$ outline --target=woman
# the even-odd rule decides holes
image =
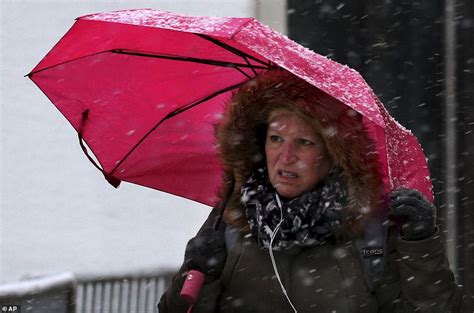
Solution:
[[[221,197],[226,206],[223,221],[216,231],[212,227],[219,213],[214,210],[195,238],[188,243],[184,264],[159,303],[159,312],[186,312],[188,306],[178,295],[188,270],[197,269],[206,274],[206,280],[192,312],[457,312],[460,301],[460,293],[448,266],[441,236],[435,226],[435,208],[417,190],[401,189],[390,193],[390,198],[384,197],[388,192],[382,189],[382,177],[375,147],[364,131],[359,114],[334,100],[302,80],[284,71],[274,70],[261,75],[245,84],[234,96],[216,133],[226,171]]]

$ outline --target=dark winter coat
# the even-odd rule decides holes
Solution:
[[[295,248],[285,251],[275,251],[275,256],[281,278],[290,298],[299,312],[337,313],[372,312],[460,312],[461,298],[461,291],[455,284],[453,274],[449,268],[445,255],[444,241],[438,232],[431,238],[421,241],[411,242],[403,240],[391,229],[386,248],[385,269],[381,278],[369,289],[370,281],[366,278],[367,270],[363,265],[364,259],[354,241],[340,242],[309,248]],[[275,313],[292,311],[274,274],[268,251],[258,247],[252,237],[239,232],[231,246],[222,275],[218,280],[205,284],[193,312],[243,312]],[[163,296],[159,305],[160,313],[172,312],[177,313],[187,311],[188,306],[178,295],[183,283],[184,277],[179,273],[174,277],[172,285]],[[205,228],[214,222],[214,211],[205,223]],[[368,260],[374,256],[367,256]]]
[[[389,191],[382,188],[385,177],[379,166],[378,153],[362,126],[360,115],[303,81],[290,76],[285,71],[266,74],[243,86],[227,108],[223,121],[217,127],[217,138],[226,171],[221,197],[230,192],[231,196],[226,208],[224,218],[227,225],[227,258],[223,272],[218,279],[205,284],[193,312],[263,312],[275,313],[292,311],[275,276],[267,249],[260,248],[250,234],[249,227],[240,199],[240,187],[254,170],[265,164],[262,140],[262,130],[273,108],[282,104],[288,104],[306,115],[325,144],[336,166],[342,169],[347,180],[348,197],[344,212],[344,234],[332,243],[305,248],[297,247],[274,253],[281,278],[291,300],[299,312],[337,313],[364,312],[457,312],[461,302],[461,291],[456,285],[445,255],[444,240],[439,232],[427,240],[409,242],[401,240],[395,227],[388,229],[386,195]],[[183,273],[178,273],[159,303],[160,312],[186,312],[187,306],[178,295],[184,280]],[[215,214],[214,210],[205,225],[212,225]],[[228,182],[229,177],[235,180],[234,189],[230,189]]]

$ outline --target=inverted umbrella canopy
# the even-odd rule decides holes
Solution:
[[[146,186],[210,205],[215,204],[223,169],[218,157],[214,134],[214,126],[219,120],[233,90],[259,73],[275,67],[280,67],[303,79],[361,114],[364,128],[377,145],[386,191],[401,187],[417,188],[432,201],[432,187],[424,154],[416,138],[391,117],[368,85],[356,71],[309,50],[251,18],[196,17],[149,9],[138,9],[88,15],[78,18],[73,26],[31,72],[29,76],[68,120],[91,149],[100,164],[99,168],[110,182],[116,186],[121,180]]]

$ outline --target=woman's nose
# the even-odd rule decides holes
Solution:
[[[285,163],[283,164],[288,164],[296,161],[297,159],[296,151],[294,146],[290,143],[286,143],[281,146],[281,148],[279,158],[280,162]]]

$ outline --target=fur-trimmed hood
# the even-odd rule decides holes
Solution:
[[[292,108],[308,117],[313,127],[322,139],[335,165],[342,169],[347,181],[348,189],[347,205],[344,210],[346,230],[353,234],[359,233],[378,205],[382,185],[378,157],[374,143],[370,139],[363,127],[361,115],[303,80],[283,70],[273,70],[260,75],[243,85],[233,96],[225,111],[223,120],[217,125],[216,132],[220,155],[225,167],[226,172],[220,198],[229,193],[229,182],[233,177],[235,181],[234,189],[227,205],[224,218],[227,223],[247,231],[248,225],[240,199],[240,188],[252,172],[265,164],[264,144],[267,122],[271,112],[283,104]]]

